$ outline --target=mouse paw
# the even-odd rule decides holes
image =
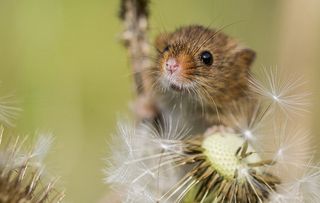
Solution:
[[[219,132],[223,134],[226,133],[235,133],[235,130],[229,127],[227,127],[223,125],[214,125],[210,127],[205,131],[204,135],[207,136],[211,135],[215,133],[218,133]]]

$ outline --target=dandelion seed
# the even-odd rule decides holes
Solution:
[[[278,193],[272,194],[270,201],[272,203],[287,203],[285,202],[302,203],[308,202],[312,203],[315,202],[315,203],[320,201],[320,171],[318,166],[314,166],[310,160],[305,166],[304,164],[304,169],[302,175],[298,175],[293,179],[283,183],[279,185]]]
[[[312,167],[309,166],[309,168],[299,181],[296,182],[299,183],[295,186],[299,189],[300,189],[298,194],[300,195],[304,202],[319,202],[320,198],[320,173],[319,168],[318,166]]]
[[[277,165],[282,165],[282,167],[286,167],[290,168],[290,166],[294,165],[298,165],[307,161],[312,157],[314,152],[313,147],[311,147],[311,138],[310,134],[307,130],[301,129],[296,126],[295,127],[289,126],[288,121],[281,121],[283,122],[278,121],[277,123],[273,125],[274,127],[271,138],[267,139],[264,144],[270,146],[265,147],[265,151],[274,151],[273,159],[279,164]]]
[[[271,106],[264,106],[262,101],[258,99],[253,99],[247,102],[247,100],[233,104],[226,112],[224,118],[223,116],[222,122],[227,124],[229,128],[233,129],[237,133],[241,135],[247,140],[258,145],[261,141],[262,137],[262,130],[266,125],[266,121],[269,117],[271,112]]]
[[[14,125],[12,121],[12,120],[16,118],[16,117],[19,113],[21,110],[13,105],[13,102],[10,102],[10,98],[12,97],[7,96],[5,97],[0,97],[0,123],[3,124],[11,126],[15,126]]]
[[[307,112],[306,108],[310,105],[308,100],[311,94],[303,89],[305,82],[301,76],[289,75],[286,74],[285,76],[281,74],[278,68],[263,68],[262,73],[259,79],[252,75],[250,80],[251,88],[254,92],[264,97],[270,101],[274,105],[279,107],[285,114],[290,115],[301,115],[301,113]]]

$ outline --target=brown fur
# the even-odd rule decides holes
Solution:
[[[223,115],[223,109],[229,105],[247,96],[249,69],[255,57],[254,51],[240,46],[237,41],[218,30],[209,29],[202,26],[195,25],[179,28],[174,32],[159,35],[156,40],[155,45],[158,51],[154,67],[150,71],[150,76],[153,83],[153,99],[157,107],[161,113],[168,110],[182,101],[186,107],[180,111],[185,111],[189,109],[193,109],[191,116],[204,121],[211,125],[218,123],[217,118],[218,113]],[[175,58],[181,66],[181,70],[178,75],[174,80],[175,85],[165,80],[165,74],[164,63],[170,58]],[[203,51],[209,51],[213,56],[213,63],[209,66],[205,65],[201,60],[200,56]]]

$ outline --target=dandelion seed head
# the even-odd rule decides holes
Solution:
[[[18,136],[16,139],[12,139],[3,144],[0,145],[0,196],[0,202],[23,202],[27,203],[36,202],[50,202],[55,203],[61,202],[64,196],[64,193],[58,192],[55,187],[58,180],[57,178],[52,178],[48,181],[44,174],[44,166],[41,162],[45,152],[48,150],[48,142],[42,142],[48,138],[41,137],[33,149],[35,150],[24,150],[25,139],[20,140]],[[3,127],[0,134],[2,139]]]
[[[242,137],[236,134],[219,132],[204,138],[197,138],[203,141],[199,148],[196,148],[200,140],[195,140],[189,143],[192,145],[186,147],[186,151],[193,150],[191,154],[195,156],[193,160],[199,163],[190,171],[188,175],[195,180],[196,195],[195,200],[198,201],[206,201],[210,199],[220,201],[228,201],[232,202],[236,200],[243,201],[262,201],[269,198],[268,197],[271,192],[276,191],[276,185],[280,183],[278,178],[264,171],[265,165],[271,164],[272,161],[264,160],[256,153],[254,153],[254,148]],[[227,193],[222,192],[222,188],[230,188]],[[246,198],[243,194],[241,188],[245,188]],[[209,193],[216,194],[213,196],[209,197]],[[198,157],[196,155],[198,151]]]
[[[193,137],[183,136],[178,137],[165,135],[162,133],[182,132],[179,128],[172,130],[175,126],[170,126],[167,122],[166,128],[171,127],[171,130],[167,130],[162,126],[159,127],[160,131],[156,131],[150,126],[145,124],[138,126],[122,125],[118,133],[127,133],[124,135],[119,135],[116,137],[124,142],[118,149],[118,153],[109,158],[110,166],[106,171],[107,176],[106,182],[112,185],[115,190],[120,194],[124,194],[122,199],[137,199],[136,195],[144,198],[144,200],[139,199],[140,202],[150,202],[150,199],[160,202],[177,202],[181,201],[191,193],[197,194],[193,199],[197,201],[210,201],[216,199],[219,201],[232,201],[236,199],[243,199],[248,198],[253,202],[266,199],[272,192],[276,191],[276,185],[279,184],[279,179],[271,174],[265,171],[265,167],[273,162],[262,159],[245,137],[236,133],[217,132],[209,136],[197,136]],[[232,187],[232,197],[226,193],[220,192],[224,187]],[[140,192],[139,195],[136,188],[143,188],[147,191],[148,197]],[[240,192],[244,190],[238,188],[246,188],[245,192],[250,194],[246,196]]]
[[[222,202],[226,201],[251,202],[270,202],[274,203],[299,202],[307,202],[304,200],[311,200],[316,203],[319,199],[318,195],[319,187],[318,168],[313,167],[313,172],[308,172],[298,179],[291,177],[283,180],[283,176],[295,167],[300,168],[304,171],[311,167],[307,165],[302,165],[294,159],[306,159],[310,152],[300,146],[308,141],[304,131],[288,128],[285,124],[275,123],[282,128],[275,128],[268,140],[273,144],[270,157],[263,152],[269,148],[256,148],[256,142],[251,143],[247,138],[253,134],[251,129],[244,130],[242,134],[223,131],[214,133],[210,135],[190,137],[186,136],[182,139],[161,134],[168,131],[162,125],[163,132],[158,132],[148,125],[132,126],[121,125],[120,132],[125,134],[116,137],[124,142],[110,160],[112,166],[108,169],[106,181],[121,195],[124,202],[182,202],[192,194],[191,200],[199,202],[203,201]],[[229,188],[228,192],[223,192],[224,188]],[[284,169],[281,165],[287,166],[288,170]],[[264,142],[267,140],[257,140],[257,142]],[[243,195],[240,191],[244,191]]]
[[[204,140],[202,146],[204,150],[204,153],[208,158],[212,165],[221,175],[229,178],[233,178],[238,170],[245,170],[245,164],[248,163],[260,162],[262,160],[256,153],[241,160],[237,155],[236,152],[243,144],[245,142],[243,138],[230,134],[225,133],[223,134],[215,134],[210,136]],[[254,151],[252,147],[248,144],[248,151]]]
[[[302,202],[301,200],[311,196],[315,198],[313,191],[311,195],[300,188],[317,187],[311,182],[294,179],[294,175],[287,178],[286,175],[298,168],[305,172],[304,160],[308,159],[312,153],[307,146],[310,141],[308,132],[287,127],[286,122],[282,123],[272,117],[274,109],[269,105],[265,105],[258,99],[254,106],[250,106],[243,104],[230,109],[223,123],[227,123],[231,127],[230,131],[221,130],[210,135],[190,136],[186,127],[177,118],[163,117],[161,121],[152,125],[145,123],[137,125],[121,126],[117,137],[124,143],[116,149],[110,160],[112,166],[107,171],[106,182],[114,186],[119,193],[125,194],[122,199],[131,202],[172,202],[180,202],[186,200],[193,202],[270,202],[278,203],[293,202]],[[275,121],[270,123],[266,126],[267,121]],[[281,95],[276,97],[281,101]]]

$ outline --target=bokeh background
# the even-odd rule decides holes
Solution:
[[[32,137],[35,132],[54,132],[55,142],[47,161],[49,173],[61,176],[61,185],[67,189],[66,202],[82,203],[97,202],[102,198],[107,190],[107,186],[103,184],[104,159],[108,151],[106,144],[110,135],[115,132],[117,117],[131,114],[128,106],[134,95],[129,65],[125,50],[118,41],[122,28],[117,18],[117,12],[119,4],[118,0],[0,0],[0,94],[13,94],[18,106],[23,109],[16,121],[13,131],[19,134],[28,134]],[[270,0],[266,1],[248,0],[237,1],[233,0],[153,0],[151,7],[151,40],[158,33],[167,30],[172,30],[179,26],[193,23],[220,27],[228,25],[224,30],[258,52],[258,56],[253,69],[257,70],[263,66],[276,66],[287,71],[305,75],[313,94],[314,100],[309,123],[315,136],[320,129],[316,115],[320,115],[320,109],[317,105],[320,101],[320,0]]]

